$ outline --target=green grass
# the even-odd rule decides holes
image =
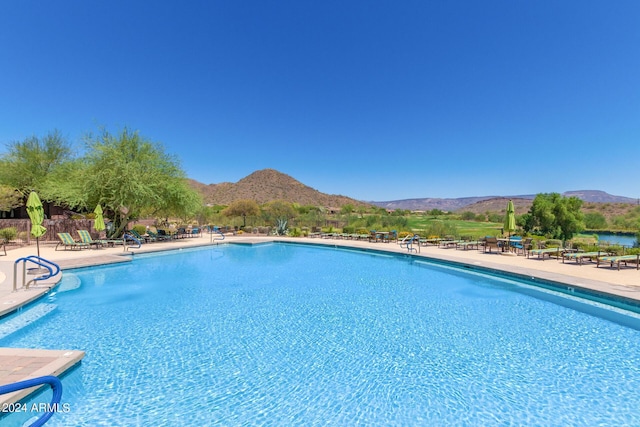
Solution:
[[[484,222],[468,221],[456,219],[449,219],[441,217],[437,218],[414,215],[409,216],[408,226],[412,231],[419,234],[425,230],[429,230],[435,223],[439,223],[455,229],[458,236],[467,236],[480,237],[488,235],[494,236],[500,234],[502,227],[502,223]]]

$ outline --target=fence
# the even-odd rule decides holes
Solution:
[[[48,230],[43,236],[39,238],[40,242],[58,242],[57,233],[64,232],[70,233],[73,236],[77,236],[77,230],[89,230],[93,238],[98,238],[98,233],[93,228],[94,221],[89,219],[45,219],[42,225]],[[30,234],[31,228],[31,223],[29,219],[0,219],[0,229],[11,228],[15,228],[17,232],[17,236],[13,243],[24,244],[30,244],[35,242],[35,238]]]

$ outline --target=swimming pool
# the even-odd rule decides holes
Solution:
[[[408,257],[285,244],[252,245],[230,245],[149,256],[136,256],[132,263],[66,272],[58,293],[40,303],[54,306],[51,312],[38,321],[1,339],[0,346],[86,350],[86,356],[80,367],[64,377],[63,402],[69,403],[69,412],[56,415],[46,426],[317,425],[640,425],[640,335],[637,316],[624,317],[633,328],[595,315],[604,309],[509,280],[433,265]],[[625,314],[615,310],[611,320]]]

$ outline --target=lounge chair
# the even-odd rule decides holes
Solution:
[[[161,229],[158,229],[157,232],[158,240],[170,240],[174,239],[174,236],[170,234],[168,234],[165,230]]]
[[[626,267],[627,264],[629,262],[635,263],[637,271],[640,267],[640,254],[634,254],[636,255],[631,254],[631,255],[606,256],[597,257],[597,263],[596,267],[599,267],[601,263],[610,263],[611,268],[617,263],[617,269],[620,270],[620,264],[624,263]]]
[[[170,237],[165,235],[161,235],[158,233],[157,233],[150,230],[147,233],[152,241],[163,241],[170,240]]]
[[[590,260],[603,256],[609,255],[609,253],[602,251],[593,251],[591,252],[566,252],[562,254],[562,259],[564,264],[566,258],[568,260],[573,259],[580,265],[582,265],[584,259]]]
[[[549,247],[551,248],[546,248],[532,249],[528,251],[527,255],[528,259],[531,255],[537,255],[538,258],[544,260],[545,255],[550,258],[551,256],[555,256],[559,259],[567,250],[560,247]]]
[[[459,243],[463,243],[464,241],[465,240],[457,239],[444,239],[446,240],[441,240],[439,243],[439,247],[442,248],[456,248]]]
[[[93,240],[88,230],[77,230],[77,232],[80,237],[81,243],[84,243],[89,245],[90,246],[94,246],[97,248],[101,247],[105,245],[106,245],[106,241],[98,240]]]
[[[430,238],[420,238],[419,241],[420,245],[424,246],[433,245],[437,246],[442,239],[440,238],[432,237]]]
[[[475,240],[477,241],[464,241],[456,244],[456,249],[461,249],[465,250],[472,249],[478,249],[478,248],[481,243],[482,242]]]
[[[315,226],[313,227],[312,227],[311,231],[308,236],[311,238],[315,238],[323,236],[322,235],[322,231],[321,227],[317,227]]]
[[[136,238],[139,242],[143,243],[147,243],[152,239],[149,237],[140,235],[137,231],[132,229],[133,230],[129,230],[125,233],[127,233]]]
[[[76,249],[80,249],[89,248],[90,246],[88,243],[76,242],[69,233],[62,232],[57,234],[60,240],[60,242],[56,245],[55,250],[57,251],[59,246],[63,246],[64,250],[67,250],[69,248],[72,250]]]

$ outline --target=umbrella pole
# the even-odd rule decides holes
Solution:
[[[36,237],[37,250],[37,254],[38,258],[40,258],[39,243],[39,239],[40,238]]]

